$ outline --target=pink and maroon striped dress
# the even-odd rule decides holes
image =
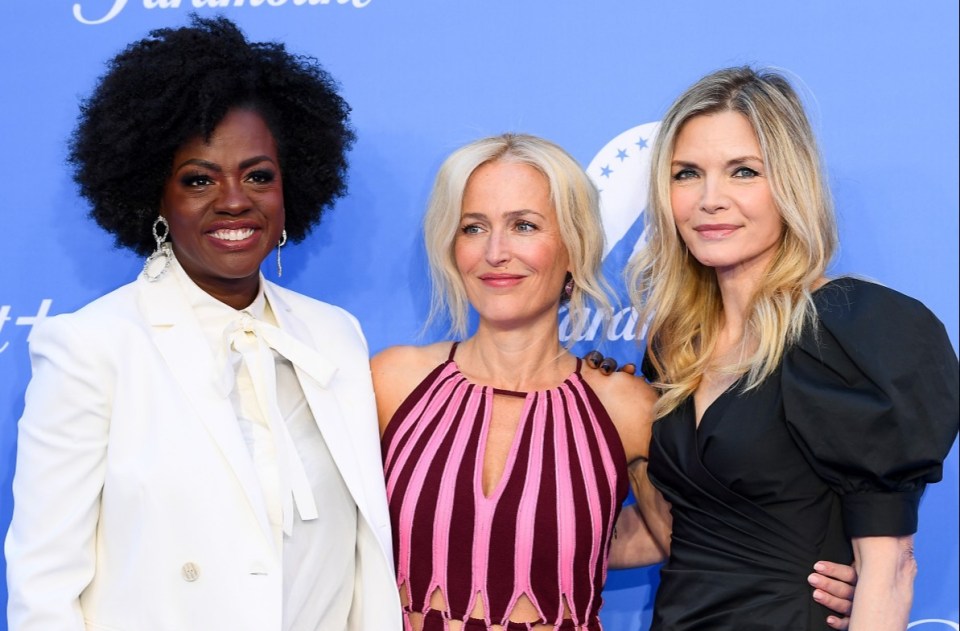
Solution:
[[[454,361],[455,344],[447,361],[440,365],[409,395],[389,423],[383,438],[384,464],[392,522],[398,586],[410,596],[403,615],[409,630],[411,613],[422,613],[424,631],[445,629],[447,620],[463,620],[465,630],[481,631],[496,623],[510,630],[528,629],[530,624],[548,624],[559,630],[596,631],[602,628],[598,616],[606,573],[606,557],[615,520],[627,491],[625,456],[619,436],[605,409],[580,374],[581,364],[558,388],[522,394],[469,383]],[[502,477],[488,498],[482,491],[483,454],[494,396],[516,396],[525,398],[522,415]],[[520,597],[525,595],[538,611],[541,619],[534,623],[509,622],[510,613]],[[431,595],[440,590],[448,608],[441,612],[430,607]],[[487,619],[469,618],[479,594]]]

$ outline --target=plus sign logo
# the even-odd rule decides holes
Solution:
[[[2,340],[5,332],[9,332],[7,325],[12,322],[14,326],[25,326],[30,327],[31,331],[33,326],[48,316],[50,307],[52,303],[52,299],[46,298],[41,300],[39,307],[32,315],[24,315],[14,316],[10,314],[13,310],[13,305],[0,305],[0,340]],[[0,341],[0,353],[6,351],[10,344],[9,340]]]

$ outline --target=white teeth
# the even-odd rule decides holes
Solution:
[[[218,239],[230,241],[239,241],[250,237],[254,234],[254,230],[251,228],[245,228],[243,229],[222,229],[211,233],[211,236]]]

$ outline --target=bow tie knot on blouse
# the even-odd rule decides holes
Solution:
[[[232,392],[235,387],[252,426],[254,461],[272,522],[280,518],[283,533],[288,536],[292,533],[294,504],[302,521],[318,518],[316,502],[302,461],[289,431],[278,397],[277,359],[284,359],[323,386],[327,385],[337,368],[309,347],[281,329],[245,313],[228,325],[224,334],[228,357],[223,382],[226,392]],[[244,369],[249,377],[249,382],[243,374]]]

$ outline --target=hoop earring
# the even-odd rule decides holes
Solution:
[[[167,220],[161,215],[153,222],[152,229],[152,234],[156,244],[156,249],[145,261],[142,274],[152,283],[160,279],[167,270],[173,257],[172,246],[167,240],[170,230]],[[158,226],[163,226],[163,235],[158,232]]]
[[[277,245],[277,274],[278,278],[282,276],[281,249],[285,245],[287,241],[287,234],[285,229],[283,229],[281,234],[281,238]]]

